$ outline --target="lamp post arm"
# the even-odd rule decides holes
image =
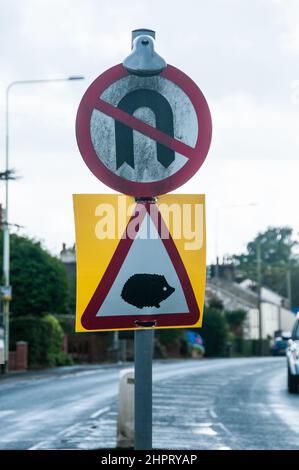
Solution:
[[[5,209],[3,213],[3,283],[5,288],[10,288],[10,235],[9,212],[9,143],[9,104],[10,92],[13,87],[18,85],[57,82],[61,82],[71,80],[80,80],[85,78],[82,76],[70,76],[64,78],[21,80],[14,81],[7,85],[5,96],[5,172],[6,176],[5,181]],[[9,353],[9,317],[10,305],[9,307],[10,298],[4,296],[2,300],[3,307],[5,338],[5,363],[4,370],[8,371]]]

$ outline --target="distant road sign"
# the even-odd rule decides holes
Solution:
[[[2,299],[10,301],[11,299],[12,301],[12,290],[11,286],[0,286],[0,294],[2,297]]]
[[[169,195],[160,197],[157,204],[146,202],[135,202],[129,197],[113,195],[74,195],[77,263],[77,300],[76,331],[90,331],[134,329],[146,324],[159,328],[172,327],[201,326],[205,283],[205,235],[204,196],[194,195]],[[172,210],[176,207],[179,220],[174,221]],[[119,231],[119,237],[114,237],[116,227]],[[198,241],[192,243],[192,232]],[[188,205],[188,211],[183,212]],[[122,201],[121,207],[118,200]]]
[[[212,130],[210,111],[202,93],[195,83],[181,71],[170,65],[159,75],[148,77],[130,75],[120,63],[106,71],[95,80],[84,94],[77,113],[76,130],[78,146],[85,162],[95,176],[110,187],[123,193],[135,196],[154,196],[172,191],[182,185],[192,177],[204,162],[210,146]]]

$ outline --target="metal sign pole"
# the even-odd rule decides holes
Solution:
[[[135,376],[135,406],[134,410],[135,430],[135,450],[152,450],[152,368],[153,346],[154,330],[149,330],[141,329],[139,330],[135,330],[134,339]]]

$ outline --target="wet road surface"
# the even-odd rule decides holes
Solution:
[[[289,395],[286,389],[286,367],[285,358],[245,358],[235,359],[160,361],[154,363],[153,426],[153,448],[178,449],[299,449],[299,395]],[[2,431],[0,438],[0,449],[81,449],[114,448],[116,444],[116,428],[117,410],[116,397],[120,370],[128,365],[90,366],[58,369],[42,373],[31,374],[0,380],[0,423]]]

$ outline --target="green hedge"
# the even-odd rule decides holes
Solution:
[[[181,329],[160,329],[162,330],[157,330],[156,335],[162,345],[166,346],[176,341],[180,341],[180,339],[183,335],[183,333]]]
[[[231,343],[232,344],[232,348],[231,352],[233,356],[260,356],[260,343],[258,339],[254,339],[234,338]],[[264,356],[270,355],[270,341],[267,339],[262,339],[262,349],[261,354]]]
[[[29,366],[48,366],[52,367],[58,365],[72,364],[71,358],[62,352],[62,344],[64,333],[59,321],[52,315],[48,314],[41,317],[35,317],[31,316],[12,318],[10,325],[10,348],[14,349],[17,341],[24,341],[28,342],[28,356]]]

